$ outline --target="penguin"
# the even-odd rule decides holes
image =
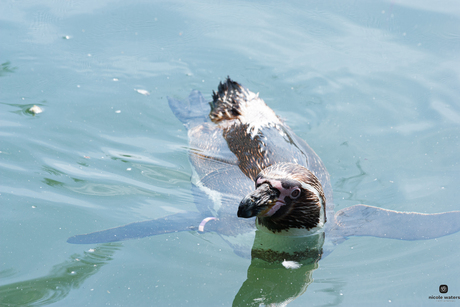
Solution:
[[[326,254],[330,253],[334,246],[353,236],[370,236],[406,240],[422,240],[435,238],[454,233],[460,230],[460,211],[429,214],[410,212],[401,212],[359,204],[335,212],[330,176],[321,160],[309,145],[292,131],[257,94],[229,78],[218,85],[217,92],[213,92],[212,101],[208,104],[199,91],[193,91],[185,101],[168,98],[169,105],[173,113],[186,126],[189,139],[189,156],[192,169],[191,180],[197,211],[177,213],[163,218],[134,223],[106,230],[70,237],[67,242],[75,244],[87,244],[111,242],[181,231],[216,232],[231,246],[236,254],[245,257],[250,256],[256,230],[271,235],[271,240],[281,242],[254,253],[260,256],[270,254],[269,258],[281,260],[286,254],[282,249],[290,249],[284,242],[288,238],[318,236],[322,238],[315,245],[321,245],[325,237],[328,244]],[[274,250],[279,252],[280,256],[274,256]]]

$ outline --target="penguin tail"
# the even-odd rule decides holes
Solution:
[[[217,92],[213,91],[213,101],[209,104],[211,104],[211,112],[209,116],[213,122],[217,123],[223,120],[231,120],[241,115],[241,104],[250,100],[253,99],[252,96],[257,96],[238,83],[230,79],[228,76],[227,79],[219,84]]]

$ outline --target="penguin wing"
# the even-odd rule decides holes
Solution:
[[[70,237],[66,242],[73,244],[89,244],[104,243],[128,240],[128,239],[141,238],[156,235],[184,231],[188,231],[198,229],[198,226],[204,217],[199,212],[184,212],[182,213],[178,213],[161,218],[141,222],[137,222],[105,230]]]
[[[460,211],[455,211],[431,214],[427,214],[412,212],[401,212],[364,205],[356,205],[338,211],[335,215],[335,224],[331,232],[344,237],[355,236],[370,236],[406,240],[421,240],[437,238],[460,231]]]

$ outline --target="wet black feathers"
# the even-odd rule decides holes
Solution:
[[[242,99],[247,100],[244,99],[247,94],[243,87],[238,83],[234,81],[227,77],[226,81],[219,84],[217,93],[213,90],[213,101],[210,103],[211,107],[210,117],[212,121],[217,122],[224,120],[230,120],[235,118],[241,114],[240,106]]]

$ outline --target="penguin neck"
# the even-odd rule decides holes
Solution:
[[[325,237],[324,231],[321,229],[314,231],[302,236],[289,236],[276,234],[258,229],[256,233],[251,253],[252,258],[258,258],[269,262],[284,261],[294,261],[303,263],[308,262],[316,262],[321,258],[322,252],[322,247],[324,243]]]

